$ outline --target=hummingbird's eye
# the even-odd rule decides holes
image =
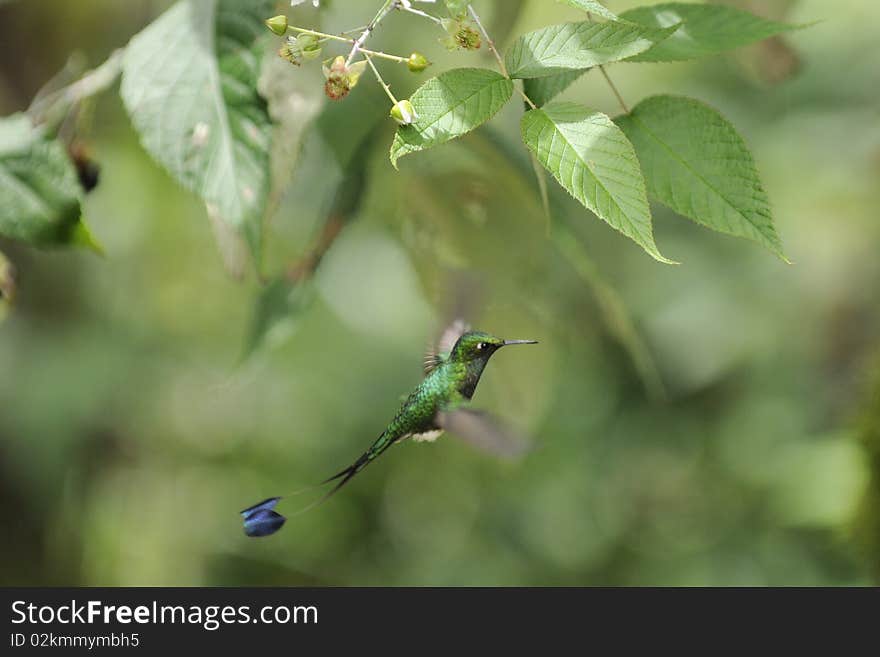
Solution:
[[[476,346],[477,350],[482,350],[486,348],[487,344],[483,342],[479,342]]]

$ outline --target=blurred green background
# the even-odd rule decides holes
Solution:
[[[365,197],[316,273],[314,302],[296,321],[279,324],[255,357],[239,362],[261,286],[251,271],[240,281],[226,273],[202,204],[177,186],[141,149],[115,91],[102,95],[78,130],[102,168],[100,185],[85,200],[85,218],[107,252],[103,258],[82,250],[38,251],[0,242],[19,272],[18,303],[0,327],[0,583],[30,585],[870,585],[880,573],[880,303],[880,185],[880,75],[875,54],[880,4],[863,1],[782,1],[737,4],[776,19],[821,23],[788,36],[704,61],[671,65],[612,64],[609,71],[630,105],[656,92],[690,94],[717,107],[737,126],[755,153],[792,266],[747,242],[716,234],[655,207],[656,244],[680,267],[662,266],[561,193],[553,195],[553,221],[571,227],[602,278],[620,295],[656,365],[666,395],[653,390],[608,326],[607,307],[551,240],[529,163],[517,140],[519,106],[513,102],[486,128],[436,151],[407,158],[395,174],[386,157],[393,129],[382,92],[366,78],[344,103],[322,107],[319,67],[275,67],[270,87],[299,90],[286,118],[322,113],[318,124],[305,127],[296,172],[272,221],[264,273],[274,277],[303,255],[329,211],[346,158],[365,176]],[[446,436],[435,444],[404,444],[388,452],[329,504],[294,519],[273,539],[246,539],[236,512],[257,500],[314,482],[349,464],[378,434],[419,378],[422,348],[461,296],[470,301],[472,324],[506,337],[539,339],[541,346],[498,354],[489,367],[474,401],[535,435],[538,448],[519,464],[498,463]],[[19,111],[74,52],[94,67],[168,6],[166,1],[3,2],[0,8],[0,116]],[[396,14],[373,37],[373,46],[393,53],[423,49],[439,71],[454,65],[494,65],[485,52],[446,54],[429,24]],[[551,22],[579,19],[578,12],[550,1],[479,3],[499,41]],[[290,12],[301,23],[335,32],[364,24],[378,3],[338,1]],[[590,72],[563,95],[612,114],[618,110],[600,76]],[[405,96],[425,78],[384,67],[397,93]],[[609,0],[612,11],[643,3]]]

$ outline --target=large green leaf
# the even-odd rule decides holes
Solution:
[[[659,253],[653,239],[651,216],[644,183],[635,151],[623,132],[605,115],[574,103],[556,102],[525,113],[520,124],[523,141],[540,162],[573,197],[610,225],[632,239],[660,262],[672,263]]]
[[[617,16],[602,5],[602,4],[595,0],[558,0],[583,11],[589,12],[610,20],[616,20]]]
[[[472,68],[451,69],[426,82],[414,92],[410,99],[418,118],[412,125],[398,127],[390,151],[391,162],[396,168],[398,159],[407,154],[427,149],[449,141],[470,131],[487,121],[509,100],[513,92],[513,83],[498,73],[488,69]]]
[[[611,21],[600,23],[586,21],[575,23],[567,23],[549,26],[520,36],[506,53],[505,62],[510,75],[515,78],[531,78],[551,76],[567,70],[588,68],[610,62],[626,59],[647,50],[664,39],[678,28],[674,26],[660,29],[627,23]]]
[[[83,193],[73,164],[59,140],[46,138],[33,128],[29,118],[21,113],[0,119],[0,235],[35,245],[61,244],[76,241],[81,213],[80,201]]]
[[[621,19],[649,27],[662,28],[682,24],[669,38],[646,51],[632,57],[629,61],[642,61],[649,62],[686,60],[717,53],[742,46],[765,38],[802,27],[768,20],[729,6],[710,4],[667,3],[632,9],[619,15]]]
[[[546,77],[523,79],[523,88],[524,92],[536,105],[541,106],[547,103],[570,86],[576,80],[588,70],[584,69],[582,70],[569,70]]]
[[[680,214],[717,231],[754,240],[784,259],[781,242],[774,228],[768,198],[762,186],[750,151],[732,125],[714,109],[694,99],[664,95],[649,98],[638,104],[629,114],[618,117],[616,121],[634,145],[643,169],[650,195]]]
[[[211,211],[245,236],[256,258],[260,256],[262,219],[269,185],[269,154],[272,126],[264,101],[257,92],[260,58],[255,39],[265,31],[263,21],[275,6],[273,0],[181,0],[131,40],[124,57],[121,90],[123,101],[147,151],[183,186],[201,195]]]

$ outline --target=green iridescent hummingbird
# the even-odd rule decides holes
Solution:
[[[325,480],[320,485],[336,482],[335,486],[309,508],[324,502],[391,446],[408,438],[418,441],[434,441],[446,430],[481,449],[506,457],[516,456],[527,449],[527,441],[502,426],[487,413],[466,407],[475,391],[485,367],[492,355],[501,347],[518,344],[536,344],[536,340],[505,340],[484,332],[472,331],[461,321],[457,321],[442,334],[436,347],[429,350],[424,362],[425,378],[403,402],[399,410],[386,428],[369,448],[349,466]],[[270,535],[280,529],[287,519],[273,509],[282,498],[272,497],[242,511],[245,533],[254,537]]]

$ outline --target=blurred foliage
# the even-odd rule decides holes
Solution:
[[[518,148],[518,109],[508,105],[491,126],[392,169],[386,158],[392,132],[382,91],[361,84],[344,103],[324,107],[312,129],[290,121],[290,162],[297,169],[270,227],[263,270],[278,281],[315,248],[354,164],[364,192],[316,270],[307,311],[241,365],[239,359],[263,285],[253,274],[238,282],[225,274],[200,202],[182,189],[143,152],[116,96],[101,97],[79,132],[102,169],[100,184],[82,200],[83,212],[106,253],[44,252],[0,242],[16,273],[16,306],[0,326],[0,466],[2,584],[174,585],[867,584],[878,574],[877,350],[878,205],[880,71],[870,60],[880,8],[866,2],[731,2],[790,24],[826,19],[812,29],[709,60],[658,67],[617,64],[609,69],[630,105],[657,92],[690,94],[724,110],[753,148],[792,267],[751,244],[702,230],[657,206],[656,243],[683,266],[663,268],[558,191],[550,192],[550,225],[527,156]],[[460,287],[462,271],[474,282],[472,324],[506,336],[537,338],[542,346],[495,357],[474,401],[535,434],[540,447],[520,464],[498,463],[447,437],[434,444],[405,444],[390,452],[329,504],[294,519],[273,539],[244,538],[236,512],[264,494],[300,488],[338,470],[373,440],[420,375],[421,352]],[[20,111],[77,48],[95,66],[169,5],[163,1],[13,2],[0,5],[0,116]],[[606,309],[589,278],[597,274],[623,301],[666,389],[666,402],[649,394]],[[390,52],[421,44],[435,65],[492,65],[485,52],[446,53],[430,29],[393,16],[378,33]],[[565,4],[525,1],[510,36],[580,15]],[[612,113],[617,105],[599,75],[588,72],[560,96]],[[313,16],[330,32],[371,16],[376,2],[332,2]],[[546,238],[556,226],[573,234],[590,260],[584,267]],[[302,69],[291,107],[313,116],[308,86],[323,82]],[[388,80],[402,94],[420,84],[405,69]],[[608,2],[616,14],[639,3]]]

